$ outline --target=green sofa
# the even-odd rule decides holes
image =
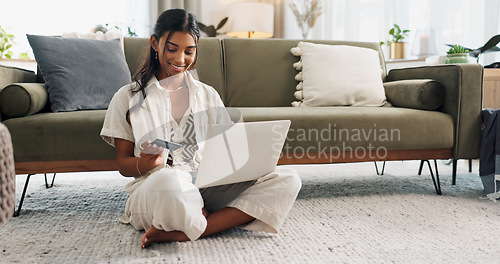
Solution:
[[[409,96],[408,89],[422,89],[422,84],[431,80],[443,86],[445,91],[444,102],[435,112],[414,107],[291,107],[297,82],[293,77],[298,73],[291,65],[299,59],[290,53],[290,49],[296,46],[299,40],[276,39],[235,39],[201,38],[199,45],[199,56],[197,64],[197,72],[200,80],[214,87],[235,119],[241,114],[245,121],[288,119],[293,122],[279,164],[300,164],[398,160],[467,159],[478,158],[481,135],[481,111],[483,67],[476,64],[443,65],[392,70],[386,74],[384,59],[378,43],[334,41],[312,41],[318,43],[338,45],[351,45],[369,48],[379,51],[385,89],[405,89],[406,93],[396,98],[404,104],[405,96]],[[114,149],[105,143],[99,136],[106,110],[97,110],[53,113],[47,111],[47,93],[35,73],[11,68],[0,67],[0,88],[7,86],[2,92],[17,94],[17,99],[9,100],[14,109],[2,109],[2,121],[11,132],[15,156],[16,174],[62,172],[117,170]],[[124,38],[126,60],[132,74],[137,69],[139,56],[149,43],[147,38]]]

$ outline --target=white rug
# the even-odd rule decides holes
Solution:
[[[129,180],[113,172],[58,174],[53,188],[45,189],[43,175],[34,175],[20,216],[12,219],[0,229],[0,263],[432,263],[500,263],[500,203],[485,199],[475,161],[473,173],[468,173],[467,161],[459,161],[458,184],[451,187],[451,167],[439,161],[443,196],[436,195],[426,166],[422,176],[417,176],[419,161],[387,162],[384,176],[377,176],[373,163],[291,166],[299,172],[303,181],[303,188],[280,234],[274,235],[234,229],[193,242],[157,244],[148,249],[140,249],[140,238],[142,233],[116,221],[122,212],[127,197],[122,188]],[[17,192],[19,197],[26,177],[17,175]]]

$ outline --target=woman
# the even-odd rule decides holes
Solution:
[[[255,182],[235,184],[218,188],[200,190],[192,184],[200,161],[207,124],[230,124],[231,120],[218,94],[213,88],[194,79],[189,72],[196,63],[199,32],[194,15],[182,9],[171,9],[162,13],[155,24],[154,33],[150,38],[149,52],[132,83],[123,87],[114,95],[107,112],[101,135],[106,142],[115,147],[117,164],[121,175],[136,178],[124,188],[130,195],[121,221],[131,225],[138,230],[147,230],[142,237],[142,248],[146,247],[155,242],[184,241],[193,240],[238,226],[246,229],[276,233],[282,224],[295,200],[301,185],[300,179],[293,169],[279,167],[272,173],[264,175]],[[174,151],[150,143],[157,138],[178,143],[182,146]]]

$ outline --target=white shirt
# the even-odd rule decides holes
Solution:
[[[171,140],[171,135],[170,130],[175,129],[174,124],[175,120],[171,117],[172,109],[170,98],[170,93],[164,88],[160,84],[154,76],[147,84],[144,90],[146,94],[145,99],[142,92],[132,92],[137,90],[138,86],[135,82],[126,85],[118,90],[115,94],[109,105],[101,132],[101,137],[109,144],[114,146],[114,138],[121,138],[135,143],[134,155],[140,157],[140,144],[148,140],[152,141],[156,139]],[[189,72],[184,72],[186,82],[189,92],[189,107],[193,114],[196,138],[198,149],[195,155],[196,162],[201,162],[201,154],[208,124],[228,124],[232,123],[230,118],[217,91],[212,87],[194,79]],[[131,124],[127,123],[126,116],[127,111],[129,111]],[[168,157],[168,150],[165,150],[164,157]]]

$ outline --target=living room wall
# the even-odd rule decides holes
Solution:
[[[387,31],[394,23],[411,30],[408,41],[412,44],[417,28],[433,28],[436,33],[436,44],[440,53],[444,53],[446,49],[445,43],[458,44],[473,48],[480,47],[489,37],[500,33],[500,1],[492,0],[404,0],[323,0],[323,13],[318,19],[309,37],[313,39],[329,39],[379,42],[387,39]],[[156,16],[152,11],[153,6],[158,6],[158,1],[115,0],[101,1],[97,0],[77,1],[49,0],[44,1],[24,0],[10,0],[5,10],[20,10],[16,12],[3,12],[0,18],[0,25],[16,36],[14,48],[14,54],[31,51],[24,34],[60,35],[64,32],[88,32],[94,25],[108,23],[110,27],[118,26],[123,30],[129,27],[141,37],[149,36],[152,22]],[[290,38],[294,39],[301,38],[301,33],[289,5],[293,0],[260,0],[275,5],[275,37]],[[188,0],[198,4],[198,19],[208,25],[215,25],[225,16],[230,16],[226,11],[229,4],[243,0]],[[500,61],[500,52],[484,55],[483,64]],[[168,2],[174,3],[186,1],[162,0]],[[224,27],[221,32],[228,31]],[[295,0],[299,4],[302,0]]]
[[[411,30],[407,40],[409,44],[409,55],[411,56],[412,44],[416,41],[415,36],[417,29],[433,29],[435,33],[435,41],[438,54],[445,54],[448,48],[445,44],[459,44],[471,48],[479,48],[491,37],[500,33],[500,1],[492,0],[404,0],[323,0],[323,13],[318,19],[309,36],[312,39],[327,39],[384,42],[388,36],[388,31],[394,23]],[[285,38],[300,39],[302,35],[289,5],[293,0],[263,0],[267,2],[279,6],[281,17],[275,19],[275,23],[279,23],[279,27],[275,28],[275,35]],[[227,5],[242,0],[208,0],[201,3],[201,18],[208,23],[215,24],[224,17],[230,15],[225,12]],[[480,62],[484,65],[500,60],[500,52],[483,55]],[[299,4],[301,0],[294,0]]]

